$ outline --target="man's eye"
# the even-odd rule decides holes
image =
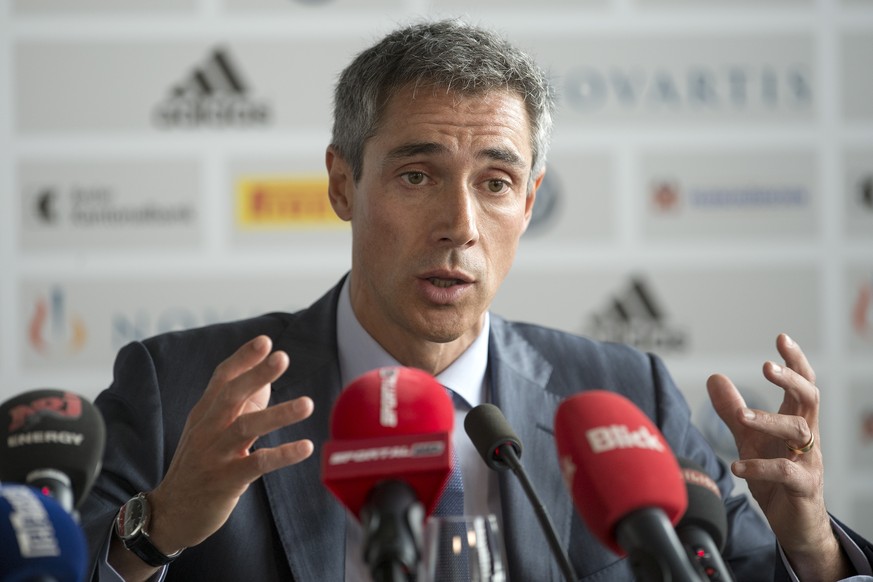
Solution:
[[[423,183],[425,179],[425,175],[421,172],[407,172],[405,175],[406,179],[410,184],[414,185],[418,185]]]
[[[488,180],[488,184],[487,186],[490,192],[494,193],[498,193],[503,191],[507,186],[506,181],[499,179]]]

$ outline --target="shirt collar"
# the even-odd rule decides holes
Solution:
[[[338,352],[343,387],[367,371],[386,366],[397,366],[402,365],[378,344],[361,325],[355,315],[350,302],[349,285],[349,276],[343,284],[338,303],[337,322]],[[483,328],[477,338],[453,363],[437,376],[437,380],[463,397],[472,408],[484,401],[485,377],[487,366],[488,344],[490,325],[490,315],[486,311]]]

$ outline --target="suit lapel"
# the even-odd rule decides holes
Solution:
[[[559,471],[553,433],[554,416],[561,399],[559,395],[546,390],[553,368],[533,346],[511,330],[502,319],[493,316],[489,352],[491,391],[491,400],[502,412],[521,440],[523,447],[521,460],[536,492],[547,509],[563,547],[568,548],[573,510],[572,501],[561,480],[555,478]],[[553,556],[530,503],[514,475],[507,471],[501,475],[501,501],[508,558],[513,577],[537,576],[546,579],[561,579],[562,575]]]
[[[310,396],[314,402],[314,413],[309,419],[263,436],[256,446],[274,447],[284,443],[306,438],[314,441],[315,453],[300,464],[272,472],[262,477],[275,525],[295,580],[343,580],[345,566],[346,510],[321,483],[320,454],[322,446],[329,437],[329,418],[333,403],[341,389],[335,333],[336,327],[336,303],[339,285],[309,309],[297,317],[283,336],[276,340],[276,348],[286,351],[290,358],[289,370],[273,384],[271,405],[304,395]]]

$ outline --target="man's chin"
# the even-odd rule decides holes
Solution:
[[[461,318],[455,317],[447,318],[436,316],[426,319],[420,329],[420,335],[428,341],[443,344],[455,342],[467,337],[471,343],[478,335],[481,330],[480,322],[481,318],[476,319],[472,318]]]

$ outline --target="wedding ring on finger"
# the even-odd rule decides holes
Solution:
[[[795,454],[802,455],[808,452],[813,448],[815,443],[815,439],[814,434],[811,434],[809,441],[805,444],[798,448],[793,447],[787,440],[785,443],[787,448]]]

